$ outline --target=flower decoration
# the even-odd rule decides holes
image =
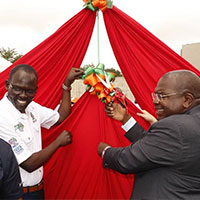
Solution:
[[[123,94],[120,91],[116,89],[112,83],[115,79],[115,74],[111,72],[105,72],[103,64],[98,64],[96,67],[92,65],[87,65],[84,70],[85,73],[82,78],[83,79],[83,83],[87,85],[86,90],[86,91],[90,92],[91,95],[97,95],[98,97],[103,103],[108,104],[114,102],[114,101],[119,103],[122,105],[120,106],[126,107],[126,103],[125,105],[123,98]]]
[[[110,0],[82,0],[85,2],[84,7],[85,7],[93,11],[96,11],[94,10],[99,9],[103,12],[108,8],[111,9],[113,4],[114,3]]]

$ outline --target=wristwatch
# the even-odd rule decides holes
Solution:
[[[72,88],[70,84],[70,86],[66,86],[63,82],[62,87],[65,91],[70,91]]]

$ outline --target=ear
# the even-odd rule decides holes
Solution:
[[[8,91],[9,87],[9,81],[7,79],[5,82],[5,87]]]
[[[189,93],[185,93],[184,98],[183,106],[185,109],[189,108],[192,104],[195,98],[194,98],[193,94]]]

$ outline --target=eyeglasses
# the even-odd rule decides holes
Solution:
[[[9,83],[9,88],[13,90],[16,94],[20,94],[24,92],[26,93],[26,95],[30,96],[34,96],[36,94],[37,88],[33,90],[31,89],[23,89],[11,83]]]
[[[152,94],[152,98],[154,102],[156,100],[158,102],[162,101],[164,98],[177,95],[180,95],[180,93],[175,93],[167,94],[153,93]]]

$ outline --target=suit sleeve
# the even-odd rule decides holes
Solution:
[[[140,126],[137,122],[130,130],[125,133],[125,136],[129,141],[134,143],[145,136],[147,133],[142,126]]]
[[[111,148],[106,151],[104,155],[103,162],[103,167],[110,168],[125,174],[132,173],[137,173],[156,168],[163,166],[167,166],[174,165],[180,159],[182,151],[181,150],[182,145],[181,141],[181,127],[179,127],[178,123],[174,123],[174,119],[170,121],[162,120],[153,125],[146,135],[141,139],[127,147],[123,148]]]
[[[23,189],[22,187],[19,169],[16,158],[15,157],[9,145],[3,142],[1,142],[1,145],[3,145],[4,151],[4,155],[2,159],[1,158],[2,169],[0,170],[3,170],[3,180],[1,186],[1,194],[3,197],[3,199],[17,199],[23,196]]]

